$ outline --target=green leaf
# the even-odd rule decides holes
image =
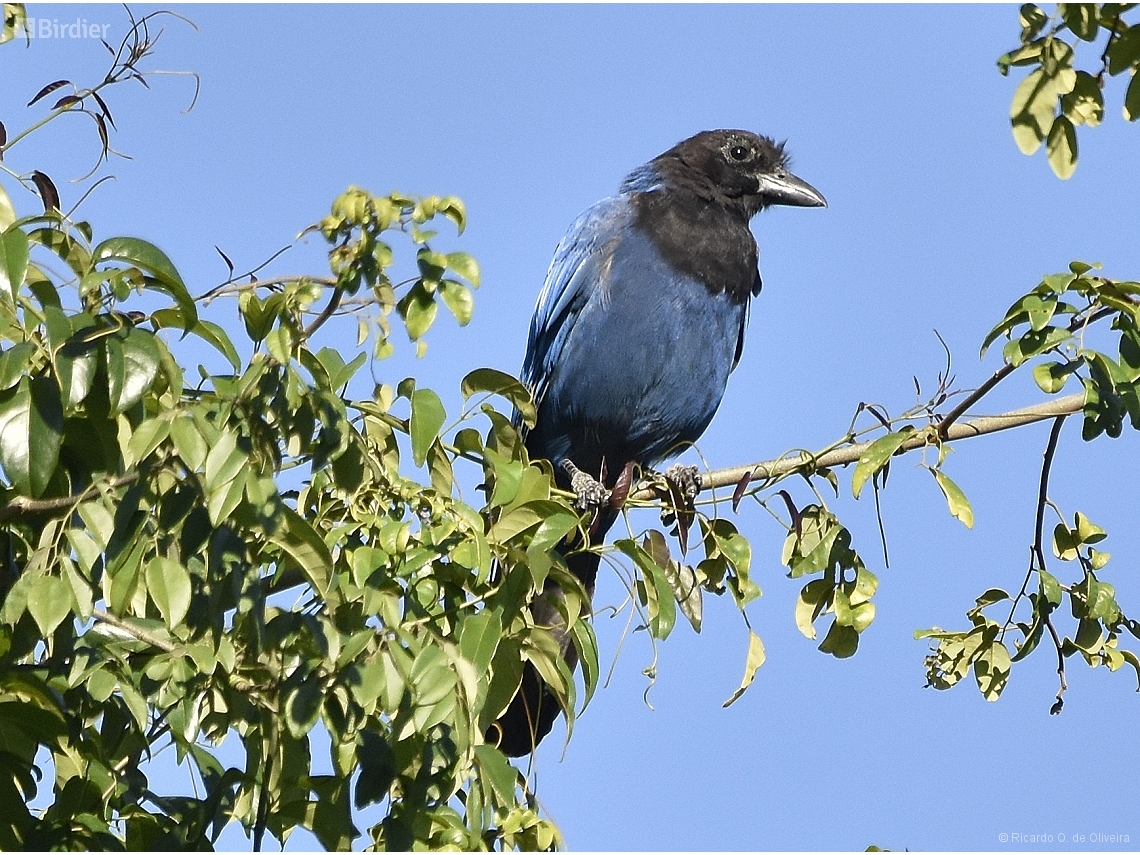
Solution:
[[[1055,111],[1057,92],[1055,78],[1046,75],[1042,69],[1038,68],[1030,73],[1018,86],[1013,97],[1010,111],[1013,135],[1018,146],[1022,153],[1028,155],[1035,153],[1051,128]]]
[[[482,777],[490,786],[490,790],[502,806],[515,807],[515,791],[518,780],[518,772],[498,749],[490,745],[480,744],[475,747],[475,757]]]
[[[1140,69],[1134,69],[1132,75],[1125,97],[1123,108],[1124,117],[1131,122],[1140,119]]]
[[[461,283],[450,280],[443,280],[440,287],[440,294],[445,304],[455,317],[461,327],[468,324],[473,316],[474,306],[474,298],[470,289]]]
[[[1007,343],[1003,350],[1003,355],[1007,362],[1015,366],[1019,366],[1032,357],[1045,352],[1064,343],[1073,337],[1067,329],[1049,326],[1041,330],[1030,330],[1020,337]]]
[[[1079,38],[1085,41],[1094,41],[1097,37],[1099,30],[1099,26],[1097,14],[1097,4],[1089,3],[1066,3],[1058,5],[1058,10],[1069,29]]]
[[[138,402],[154,383],[161,365],[160,345],[153,334],[128,326],[125,331],[104,337],[103,342],[108,385],[108,393],[112,415],[123,412]]]
[[[1050,605],[1054,607],[1058,606],[1062,601],[1063,592],[1060,584],[1056,577],[1044,569],[1039,569],[1038,571],[1041,594]]]
[[[28,269],[29,255],[29,243],[26,234],[18,227],[10,227],[0,235],[0,289],[8,291],[15,300],[20,288],[24,283]]]
[[[514,638],[506,637],[499,644],[491,667],[491,678],[484,707],[480,717],[480,727],[485,730],[506,709],[519,687],[523,673],[523,664],[519,644]]]
[[[143,421],[134,431],[128,443],[129,461],[125,461],[128,465],[132,465],[144,459],[154,452],[161,443],[170,435],[171,425],[170,419],[163,415]]]
[[[320,680],[314,675],[310,675],[286,693],[285,702],[285,723],[290,735],[299,740],[304,738],[318,721],[323,700],[323,696]]]
[[[428,292],[422,280],[417,282],[397,304],[397,309],[400,315],[404,320],[407,333],[411,341],[417,341],[428,331],[435,319],[438,309],[432,293]]]
[[[133,265],[153,277],[146,283],[148,287],[170,294],[182,311],[183,329],[190,330],[197,324],[197,313],[195,304],[176,268],[164,252],[147,241],[129,237],[115,237],[104,241],[94,248],[92,255],[93,262],[115,262]]]
[[[533,428],[537,419],[537,413],[531,393],[518,379],[504,372],[488,368],[479,368],[468,373],[461,382],[461,391],[465,400],[478,393],[490,393],[502,396],[514,406],[527,426]]]
[[[496,610],[483,612],[465,619],[460,626],[459,643],[460,652],[475,668],[479,674],[485,674],[489,669],[502,634],[503,628],[500,613]]]
[[[1000,696],[1008,680],[1011,666],[1010,654],[1003,643],[995,640],[979,652],[973,662],[975,677],[980,690],[987,701],[996,701]]]
[[[480,285],[480,272],[478,264],[473,257],[464,252],[453,252],[446,255],[446,267],[460,276],[476,288]]]
[[[37,352],[37,347],[33,342],[25,341],[12,346],[0,354],[0,391],[9,389],[14,386],[29,367],[31,359]]]
[[[25,3],[3,3],[3,14],[2,29],[0,29],[0,44],[11,40],[27,28]]]
[[[169,558],[157,556],[148,561],[145,571],[145,581],[150,597],[158,608],[168,628],[174,629],[180,625],[188,612],[192,593],[190,577],[186,568],[179,562]]]
[[[44,576],[33,580],[27,593],[27,609],[32,615],[43,637],[48,638],[59,625],[71,612],[72,602],[70,588],[65,580],[57,576]]]
[[[409,430],[414,461],[417,466],[422,466],[426,460],[429,448],[436,439],[446,419],[446,412],[438,395],[430,389],[416,389],[411,395],[411,414]]]
[[[1078,539],[1081,544],[1086,544],[1097,543],[1103,540],[1107,537],[1106,531],[1099,526],[1094,524],[1081,512],[1077,512],[1075,516],[1075,522]]]
[[[882,469],[890,458],[914,432],[914,428],[908,426],[901,431],[889,433],[875,441],[863,452],[858,461],[852,477],[852,493],[854,497],[858,498],[865,483],[876,473]]]
[[[1066,363],[1048,362],[1035,366],[1033,373],[1034,380],[1042,391],[1051,394],[1055,394],[1061,390],[1069,377],[1080,367],[1080,362],[1070,362]]]
[[[207,443],[192,418],[185,413],[180,413],[170,422],[170,434],[176,450],[188,468],[192,471],[196,471],[204,465],[209,449]]]
[[[795,608],[795,620],[797,627],[806,638],[813,640],[817,637],[814,622],[829,604],[834,587],[833,583],[825,579],[818,579],[810,582],[802,588],[798,597]]]
[[[189,333],[195,335],[211,345],[225,357],[235,372],[241,370],[242,361],[228,334],[220,325],[200,318],[196,323],[189,327]],[[167,328],[172,327],[186,330],[188,325],[179,308],[169,307],[153,312],[150,317],[153,323],[159,328]]]
[[[94,319],[86,313],[68,316],[55,306],[47,306],[44,310],[45,324],[48,330],[55,373],[62,391],[62,396],[67,407],[75,407],[84,401],[92,389],[97,371],[100,346],[100,340],[93,332]]]
[[[933,474],[947,501],[951,515],[958,519],[968,528],[972,528],[974,521],[972,509],[968,499],[961,489],[943,471],[936,469],[931,469]]]
[[[764,646],[760,638],[749,629],[749,642],[744,673],[740,687],[723,703],[722,707],[727,707],[740,698],[753,682],[757,671],[763,664],[766,658]]]
[[[586,693],[582,708],[586,707],[592,698],[598,684],[600,674],[598,649],[596,637],[591,622],[584,620],[576,620],[571,628],[582,669]]]
[[[857,652],[859,633],[851,626],[843,625],[837,620],[832,623],[827,634],[821,643],[818,649],[837,658],[849,658]]]
[[[1077,558],[1080,543],[1076,536],[1064,523],[1058,523],[1054,529],[1053,538],[1053,550],[1055,555],[1062,560],[1070,561]]]
[[[210,450],[205,461],[204,486],[208,492],[212,492],[234,481],[248,463],[248,454],[240,448],[238,435],[232,430],[227,429],[222,431],[217,441]]]
[[[17,217],[15,210],[7,193],[1,185],[0,187],[0,232],[6,231],[15,221]]]
[[[1114,76],[1136,65],[1140,60],[1140,25],[1127,26],[1123,31],[1109,46],[1107,53],[1109,73]],[[1136,77],[1134,73],[1133,80],[1134,85]]]
[[[310,523],[287,506],[280,506],[279,511],[283,524],[270,535],[270,540],[287,554],[299,567],[322,596],[327,596],[333,571],[332,556],[327,545]]]
[[[1075,128],[1071,120],[1064,115],[1056,117],[1048,135],[1047,146],[1048,159],[1051,167],[1059,179],[1066,180],[1075,172],[1078,156],[1078,148]]]
[[[23,495],[38,497],[44,492],[58,462],[64,425],[60,389],[51,376],[41,376],[33,379],[23,376],[14,388],[0,394],[0,465],[16,490]]]
[[[676,616],[675,600],[666,575],[646,550],[633,539],[621,539],[614,542],[614,546],[632,559],[641,574],[641,584],[639,589],[643,594],[648,615],[650,632],[655,638],[663,639],[667,638],[675,624]]]
[[[696,632],[700,632],[703,613],[703,605],[702,590],[695,573],[691,568],[672,559],[665,537],[660,531],[651,530],[646,535],[641,545],[665,576],[675,601]]]

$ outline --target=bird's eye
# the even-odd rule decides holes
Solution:
[[[729,152],[730,156],[735,160],[740,161],[746,160],[749,156],[750,152],[745,146],[737,145],[731,148]]]

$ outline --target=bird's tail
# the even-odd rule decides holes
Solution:
[[[518,691],[505,711],[489,729],[485,737],[489,743],[496,744],[507,756],[518,757],[532,752],[551,729],[561,709],[555,694],[539,675],[533,664],[528,661],[524,665],[522,680]],[[557,582],[548,580],[542,593],[530,606],[536,625],[549,627],[559,642],[561,653],[571,674],[577,665],[578,655],[557,604],[563,595]],[[566,557],[568,568],[581,581],[591,600],[601,556],[592,552],[577,552]],[[599,520],[590,540],[595,544],[600,543],[618,515],[608,510]]]

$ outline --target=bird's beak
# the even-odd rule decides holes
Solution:
[[[759,188],[758,193],[764,200],[766,205],[781,205],[807,207],[827,207],[827,202],[823,195],[811,185],[787,171],[759,176]]]

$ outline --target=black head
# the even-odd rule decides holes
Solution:
[[[681,142],[652,161],[652,166],[671,185],[684,187],[703,197],[740,211],[748,218],[770,205],[785,205],[811,207],[826,206],[826,200],[817,190],[787,170],[788,157],[783,144],[744,130],[713,130],[699,133]]]

